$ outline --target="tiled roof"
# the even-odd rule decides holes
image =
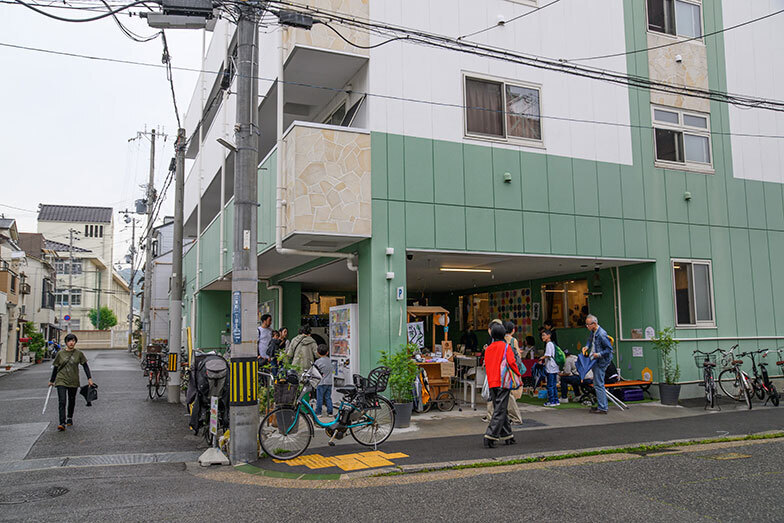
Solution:
[[[38,216],[39,221],[75,222],[84,223],[111,223],[113,209],[110,207],[96,207],[78,206],[56,205],[42,204]]]
[[[45,239],[44,244],[46,249],[51,250],[58,252],[65,252],[69,251],[69,245],[64,243],[59,242],[52,240]],[[73,252],[91,252],[90,250],[74,246],[73,248]]]
[[[13,225],[15,221],[14,219],[4,218],[0,218],[0,229],[5,229],[9,228]]]

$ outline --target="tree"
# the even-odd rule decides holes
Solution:
[[[118,324],[117,318],[113,311],[107,307],[105,306],[100,308],[100,325],[98,322],[98,311],[92,308],[89,312],[89,319],[93,326],[100,330],[108,329]]]

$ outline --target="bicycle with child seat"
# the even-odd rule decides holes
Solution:
[[[757,397],[761,400],[767,396],[764,404],[767,404],[769,400],[774,406],[778,406],[780,402],[780,395],[775,386],[770,379],[767,370],[767,363],[762,361],[757,363],[754,358],[754,354],[761,354],[761,359],[767,357],[770,350],[762,349],[749,354],[752,360],[752,371],[754,375],[754,385],[757,392]]]
[[[713,408],[717,406],[718,387],[713,373],[716,366],[716,353],[719,352],[719,349],[709,352],[704,352],[697,350],[693,351],[694,359],[698,369],[703,369],[703,381],[702,385],[705,390],[705,398],[706,402],[705,409],[709,407]]]
[[[293,405],[279,406],[267,414],[261,421],[258,433],[261,446],[265,453],[275,459],[288,460],[300,456],[308,447],[314,434],[314,425],[324,429],[330,438],[329,445],[334,445],[334,439],[343,439],[347,430],[360,445],[375,447],[388,439],[394,428],[395,414],[393,405],[389,400],[379,394],[386,389],[391,370],[386,367],[379,367],[371,371],[366,379],[358,374],[353,375],[354,385],[336,388],[337,392],[343,394],[334,420],[325,423],[319,420],[310,404],[304,400],[306,396],[314,392],[321,378],[318,368],[312,367],[300,377],[293,373],[286,377],[288,382],[297,385],[304,384]]]
[[[144,365],[145,373],[148,378],[148,395],[150,399],[155,399],[155,397],[162,397],[166,392],[166,388],[168,380],[168,371],[165,364],[164,353],[147,353],[144,360]]]
[[[750,411],[752,408],[752,397],[754,394],[754,390],[751,379],[746,372],[740,368],[744,361],[735,357],[734,351],[738,348],[739,344],[735,344],[729,351],[719,350],[722,354],[722,365],[724,368],[719,375],[719,387],[726,396],[738,402],[745,402]]]

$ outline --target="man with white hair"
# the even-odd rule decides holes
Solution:
[[[597,407],[591,407],[591,413],[596,414],[607,414],[608,410],[608,405],[607,394],[605,388],[605,373],[612,360],[613,354],[613,348],[611,343],[605,330],[599,326],[597,317],[591,314],[586,317],[586,326],[590,333],[587,345],[590,350],[590,357],[597,360],[593,368],[593,383],[597,399]]]

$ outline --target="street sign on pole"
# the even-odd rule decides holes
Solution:
[[[63,321],[69,321],[71,320],[71,316],[69,315],[65,315],[63,319],[65,320]]]
[[[234,291],[232,297],[232,333],[233,343],[241,343],[242,339],[242,332],[241,325],[242,327],[241,308],[241,291]]]

